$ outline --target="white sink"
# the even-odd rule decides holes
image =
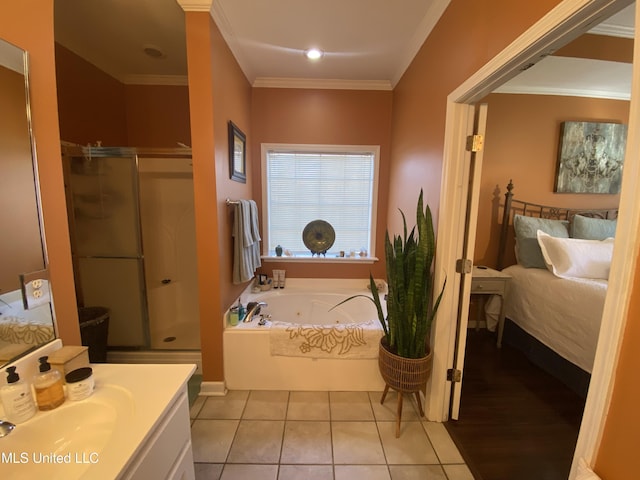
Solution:
[[[186,382],[195,369],[195,365],[128,365],[92,364],[96,390],[90,397],[76,402],[68,400],[56,409],[38,413],[26,422],[17,425],[10,434],[0,439],[0,479],[22,480],[129,479],[165,478],[171,468],[175,469],[176,455],[188,447],[182,459],[191,473],[183,478],[193,478],[193,462],[191,454],[189,421]],[[149,453],[153,441],[168,431],[165,446],[155,450],[154,456]],[[148,467],[161,466],[164,472],[158,475],[147,473]],[[179,415],[174,413],[179,404],[181,408]],[[0,405],[0,419],[3,412]],[[169,418],[175,420],[167,424]]]
[[[125,428],[131,421],[135,412],[134,403],[131,393],[119,385],[100,385],[91,397],[78,402],[68,401],[56,409],[45,412],[39,412],[27,422],[17,425],[11,434],[0,439],[0,448],[3,475],[17,479],[47,478],[48,479],[81,477],[89,467],[98,463],[103,452],[120,428]]]

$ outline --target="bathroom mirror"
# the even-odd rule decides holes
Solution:
[[[43,240],[40,201],[37,177],[36,159],[30,121],[28,78],[28,56],[22,49],[0,39],[0,223],[4,231],[0,238],[0,367],[55,338],[55,330],[50,296],[45,245]]]

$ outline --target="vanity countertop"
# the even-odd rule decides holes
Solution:
[[[11,478],[47,478],[47,480],[80,478],[95,479],[139,478],[141,459],[148,455],[150,441],[165,429],[164,420],[172,417],[177,409],[176,404],[184,404],[186,400],[186,383],[195,370],[195,364],[92,364],[95,387],[94,393],[87,399],[75,402],[68,400],[61,406],[49,412],[39,412],[29,420],[17,426],[11,434],[0,439],[0,451],[2,455],[2,465],[0,469]],[[188,413],[185,419],[179,418],[180,430],[189,429]],[[59,433],[55,433],[57,425],[65,425]]]

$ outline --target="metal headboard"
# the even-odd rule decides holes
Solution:
[[[508,244],[510,227],[513,225],[513,216],[517,214],[527,216],[561,220],[565,220],[571,223],[574,216],[578,214],[586,217],[608,219],[615,219],[618,215],[618,208],[594,209],[585,209],[560,207],[543,205],[514,199],[513,191],[514,187],[511,179],[506,188],[505,199],[502,222],[500,230],[499,245],[497,260],[497,267],[500,271],[504,266],[505,252]]]

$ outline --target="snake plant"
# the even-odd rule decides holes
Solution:
[[[405,214],[400,210],[402,216],[404,229],[403,236],[395,235],[392,242],[387,231],[385,237],[385,253],[388,290],[386,302],[387,314],[385,319],[380,299],[378,287],[370,274],[371,297],[364,295],[356,295],[345,300],[339,304],[359,296],[369,298],[375,303],[379,319],[390,351],[405,358],[423,358],[426,353],[426,341],[443,294],[445,285],[441,289],[435,301],[433,301],[434,287],[433,262],[435,254],[435,237],[432,216],[429,206],[423,207],[423,193],[421,189],[417,205],[416,224],[408,234]]]

